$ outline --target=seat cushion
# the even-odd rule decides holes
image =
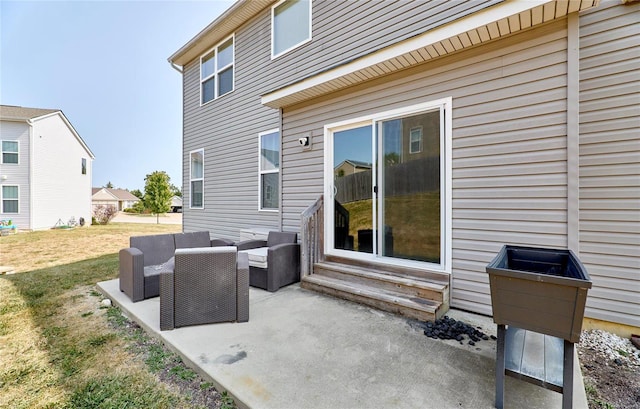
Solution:
[[[267,263],[268,247],[261,247],[257,248],[239,251],[239,253],[245,253],[248,255],[249,265],[253,267],[261,268],[266,269],[267,267]]]
[[[173,272],[175,267],[175,257],[171,257],[170,259],[165,262],[161,264],[149,266],[145,266],[143,274],[145,278],[151,276],[155,276],[165,272]]]

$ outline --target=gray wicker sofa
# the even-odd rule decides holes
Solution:
[[[231,246],[233,242],[222,239],[210,239],[209,232],[204,231],[200,232],[167,234],[130,237],[130,247],[119,251],[119,280],[120,290],[126,294],[132,301],[136,302],[159,295],[159,275],[163,272],[173,272],[175,264],[174,257],[176,249],[204,247]]]

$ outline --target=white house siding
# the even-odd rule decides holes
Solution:
[[[19,143],[19,164],[0,164],[0,177],[7,176],[5,180],[0,179],[0,185],[19,185],[19,214],[12,213],[8,214],[1,213],[1,205],[0,208],[0,220],[10,219],[20,229],[30,229],[30,209],[29,205],[30,201],[29,180],[29,152],[30,148],[29,131],[29,125],[25,122],[0,121],[0,140],[17,140]]]
[[[279,111],[261,105],[260,96],[273,90],[334,66],[466,15],[499,2],[495,0],[463,2],[433,1],[413,2],[392,2],[391,1],[349,2],[313,1],[313,41],[271,61],[271,8],[267,8],[235,31],[235,91],[200,107],[199,58],[184,66],[183,83],[184,138],[183,151],[184,196],[183,225],[185,231],[207,229],[215,236],[238,240],[240,230],[248,227],[283,229],[280,212],[258,212],[258,133],[280,127]],[[204,210],[190,209],[189,153],[202,147],[205,151],[204,177]],[[305,171],[322,173],[322,162],[315,162]],[[291,163],[281,160],[281,175],[288,174]],[[283,143],[283,150],[291,149],[291,142]],[[292,203],[298,208],[305,202]]]
[[[451,96],[453,100],[453,191],[452,306],[482,313],[491,314],[489,285],[485,268],[503,244],[567,247],[567,185],[566,100],[567,40],[566,19],[501,40],[324,97],[283,110],[283,200],[284,206],[283,229],[299,231],[300,213],[323,193],[323,126],[329,123]],[[297,137],[306,132],[312,133],[312,149],[303,152],[297,143]]]
[[[640,23],[640,3],[624,5],[617,1],[602,1],[599,8],[580,17],[580,257],[592,277],[593,287],[588,294],[586,316],[640,327]]]
[[[77,222],[81,216],[90,224],[91,218],[91,178],[92,160],[89,154],[78,141],[70,129],[58,114],[53,114],[34,121],[32,158],[33,164],[32,174],[33,224],[32,229],[45,229],[53,227],[60,218],[65,223],[73,216]],[[87,159],[87,174],[81,174],[81,158]]]

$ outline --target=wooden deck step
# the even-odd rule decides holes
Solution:
[[[359,283],[347,281],[319,274],[312,274],[302,278],[301,287],[367,305],[378,309],[424,321],[432,321],[443,316],[448,309],[442,302],[422,298],[383,288],[377,288]]]
[[[355,265],[342,264],[337,262],[324,262],[318,263],[314,266],[314,275],[318,275],[344,281],[355,285],[372,287],[387,291],[400,293],[409,297],[416,297],[439,302],[448,305],[448,280],[439,279],[438,281],[433,281],[417,277],[410,278],[406,275],[402,275],[379,268],[375,270]]]
[[[336,263],[341,265],[357,267],[371,271],[376,271],[400,277],[405,277],[413,279],[419,279],[430,282],[436,283],[449,284],[449,275],[445,273],[429,271],[403,266],[389,264],[385,264],[363,260],[351,259],[331,255],[327,255],[321,263]]]

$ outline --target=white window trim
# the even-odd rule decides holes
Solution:
[[[189,209],[203,210],[205,206],[204,207],[205,199],[204,191],[205,193],[204,184],[205,167],[204,160],[205,156],[204,148],[193,150],[189,152]],[[202,166],[202,178],[192,178],[192,154],[197,152],[201,152],[203,161]],[[202,206],[197,207],[192,206],[193,201],[192,182],[195,181],[202,181]]]
[[[291,51],[311,41],[313,37],[312,34],[313,31],[312,26],[312,0],[308,0],[309,6],[309,23],[308,38],[284,50],[277,54],[274,54],[274,38],[274,16],[275,10],[278,6],[287,1],[288,0],[281,0],[271,7],[271,60],[277,59],[279,57],[286,54]]]
[[[261,132],[258,135],[258,211],[263,212],[278,213],[280,210],[280,194],[278,200],[278,207],[274,209],[275,208],[262,208],[262,174],[280,173],[280,164],[277,170],[262,170],[262,156],[261,152],[262,146],[261,144],[263,135],[271,134],[277,132],[279,136],[281,146],[282,144],[282,136],[278,127],[267,131]],[[279,192],[280,190],[280,177],[279,179]],[[282,148],[280,145],[280,154]]]
[[[20,214],[20,185],[16,185],[2,184],[4,185],[0,185],[0,214],[9,215],[16,215]],[[14,213],[15,212],[10,212],[8,213],[4,211],[4,202],[3,191],[2,187],[16,187],[18,190],[18,198],[16,199],[11,198],[6,200],[13,200],[17,201],[18,205],[18,211]]]
[[[437,264],[389,257],[376,257],[372,259],[371,254],[337,249],[333,249],[334,233],[331,223],[333,217],[325,217],[325,254],[340,256],[353,259],[361,259],[381,264],[398,265],[430,271],[436,271],[451,274],[452,270],[452,111],[452,97],[447,97],[418,104],[328,124],[324,126],[324,156],[325,160],[324,169],[325,214],[333,214],[333,200],[334,194],[332,190],[333,170],[333,141],[332,134],[339,131],[368,125],[372,125],[372,139],[375,134],[374,125],[381,121],[414,114],[436,108],[442,108],[441,129],[443,133],[441,148],[441,158],[444,154],[443,168],[441,168],[440,183],[444,187],[441,192],[443,196],[441,203],[444,210],[441,214],[442,237],[441,242],[441,264]],[[379,216],[374,203],[374,230],[376,221]]]
[[[201,55],[199,59],[200,97],[200,107],[208,104],[223,96],[230,94],[235,90],[235,52],[236,48],[235,37],[235,32],[221,41],[213,47],[209,49]],[[219,96],[218,74],[231,66],[232,67],[233,73],[233,78],[231,90]],[[219,53],[218,48],[231,38],[233,51],[232,54],[232,62],[222,67],[218,67],[218,57]],[[202,66],[203,58],[213,51],[215,51],[214,64],[214,69],[212,74],[205,78],[202,78]],[[214,84],[214,98],[206,102],[203,102],[203,95],[202,91],[203,87],[203,83],[213,78]]]
[[[20,163],[20,141],[10,140],[0,140],[0,163],[5,165],[4,160],[4,153],[17,153],[18,158],[18,162],[16,163],[6,163],[6,165],[19,165]],[[2,142],[16,142],[18,147],[16,152],[6,152],[2,150]]]

